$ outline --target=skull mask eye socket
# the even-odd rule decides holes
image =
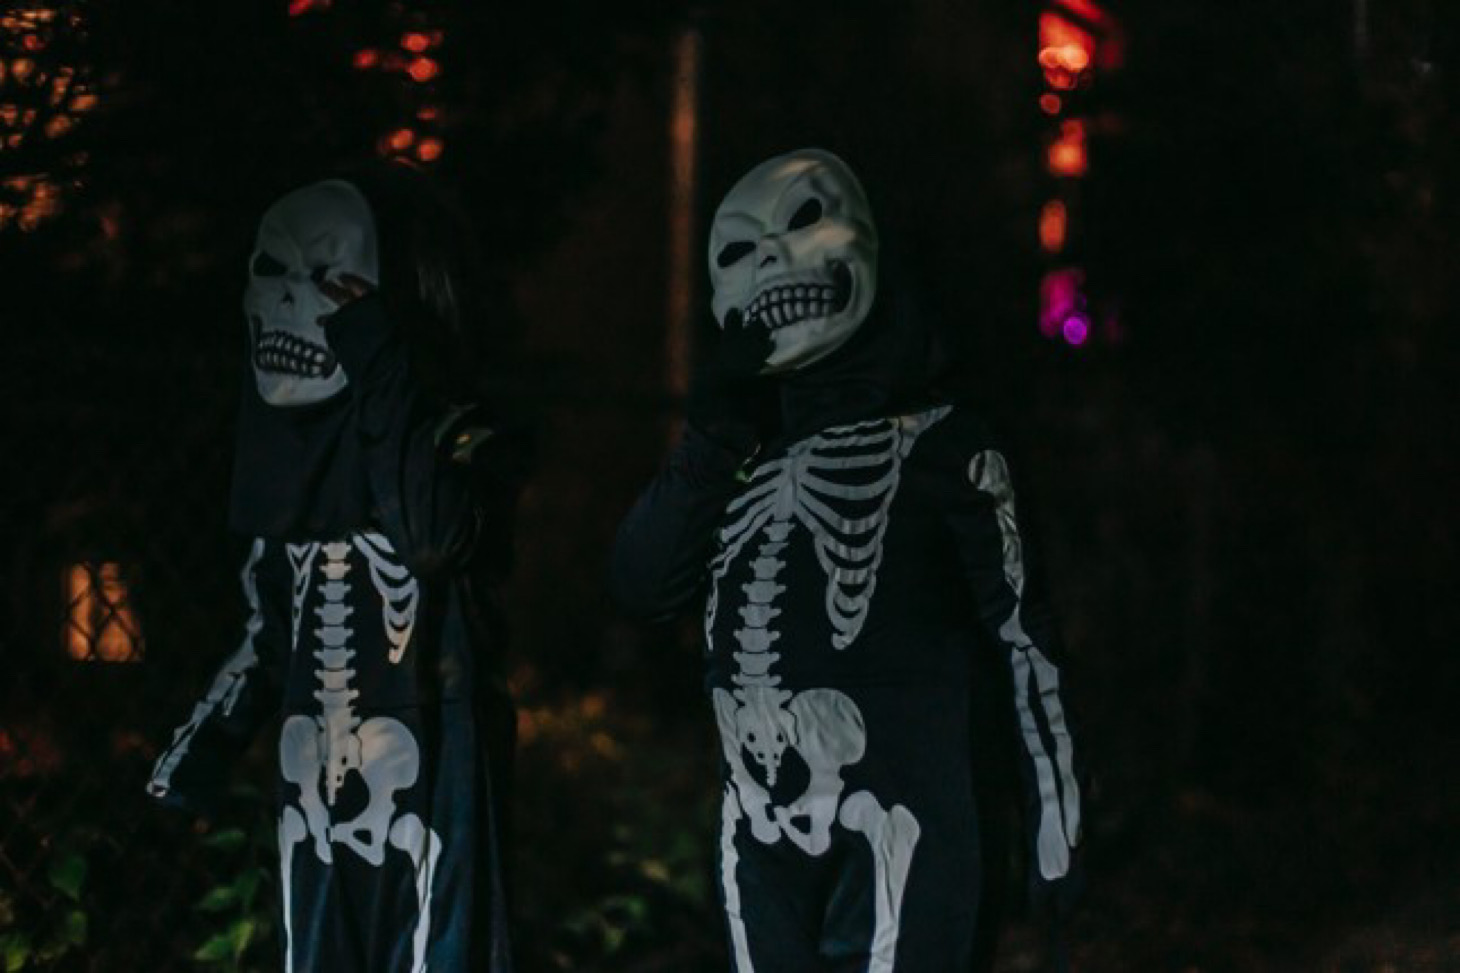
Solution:
[[[745,257],[755,249],[755,244],[747,241],[736,241],[728,244],[717,255],[716,262],[720,268],[727,268]]]
[[[261,277],[274,277],[283,276],[287,269],[283,263],[266,252],[260,251],[254,258],[251,268],[253,275]]]
[[[810,226],[820,221],[823,213],[823,206],[819,198],[813,197],[804,202],[793,214],[787,226],[788,231],[796,231]]]

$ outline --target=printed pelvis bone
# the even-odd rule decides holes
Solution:
[[[414,738],[403,724],[386,716],[366,719],[342,739],[334,740],[324,719],[293,715],[284,722],[280,743],[281,776],[300,788],[299,808],[285,804],[279,828],[287,951],[292,940],[291,892],[294,846],[313,836],[315,854],[325,865],[333,862],[332,841],[351,849],[362,859],[377,868],[384,863],[386,843],[409,856],[416,879],[418,917],[414,938],[414,970],[425,970],[425,948],[430,926],[431,885],[441,849],[440,837],[413,812],[395,816],[395,794],[416,784],[421,758]],[[350,821],[331,824],[329,811],[348,772],[359,772],[368,792],[366,807]]]
[[[817,857],[830,846],[830,829],[836,819],[839,800],[844,787],[841,769],[862,759],[866,748],[866,735],[861,713],[849,696],[832,689],[814,689],[797,694],[764,686],[749,686],[733,692],[717,688],[713,695],[723,750],[753,835],[764,844],[772,844],[784,835],[806,853]],[[800,795],[784,805],[775,806],[768,788],[775,786],[777,771],[786,747],[793,748],[808,767],[808,783]],[[763,771],[767,782],[762,786],[741,757],[744,749]]]
[[[270,405],[284,407],[314,404],[337,394],[348,382],[327,342],[321,320],[339,309],[319,288],[318,281],[351,275],[374,285],[379,277],[378,250],[374,220],[368,203],[356,187],[341,180],[329,180],[295,190],[274,203],[263,216],[251,260],[244,304],[250,331],[250,355],[259,396]]]
[[[867,842],[874,869],[874,926],[868,969],[874,973],[892,973],[900,927],[902,897],[921,827],[910,811],[899,804],[885,809],[872,793],[862,790],[840,799],[845,786],[841,770],[862,760],[866,747],[866,731],[860,711],[851,697],[832,689],[815,689],[796,694],[764,687],[749,687],[732,692],[716,688],[713,699],[725,758],[730,768],[734,786],[726,794],[725,826],[731,829],[744,811],[753,837],[764,844],[775,844],[783,835],[809,856],[820,856],[830,848],[832,823],[839,820],[846,830],[862,835]],[[775,806],[767,789],[755,780],[741,755],[742,747],[771,774],[760,754],[774,752],[772,748],[756,750],[747,730],[765,738],[781,727],[790,727],[785,745],[794,749],[808,765],[809,782],[801,795],[785,805]],[[732,915],[732,937],[738,951],[744,951],[745,931],[738,915]],[[726,857],[728,896],[739,897],[738,888],[733,883],[733,843]],[[739,960],[739,968],[751,972],[748,952]],[[738,799],[739,809],[728,805]]]
[[[716,212],[710,236],[709,261],[714,316],[723,329],[753,327],[769,329],[773,347],[763,371],[771,375],[807,365],[838,349],[864,321],[875,297],[878,242],[870,207],[856,177],[840,158],[819,149],[804,149],[771,159],[755,167],[731,189]]]

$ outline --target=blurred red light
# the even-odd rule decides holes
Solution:
[[[354,68],[362,70],[368,69],[376,66],[379,62],[379,52],[373,49],[366,48],[360,50],[355,53],[353,60]]]
[[[413,53],[422,53],[431,46],[431,39],[428,35],[418,32],[411,32],[402,36],[401,47]]]
[[[440,139],[432,137],[421,140],[416,149],[416,155],[419,160],[427,163],[432,162],[439,158],[445,146]]]
[[[1064,247],[1067,233],[1067,208],[1061,200],[1051,200],[1045,204],[1040,214],[1039,227],[1039,236],[1041,245],[1044,250],[1051,253],[1058,252]]]
[[[421,57],[414,60],[408,68],[408,73],[413,80],[419,83],[425,83],[438,76],[440,72],[440,67],[432,58]]]

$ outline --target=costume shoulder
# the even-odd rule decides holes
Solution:
[[[941,403],[899,416],[904,432],[910,432],[918,438],[914,452],[920,464],[966,467],[972,457],[985,450],[995,448],[995,438],[988,423],[976,409],[959,403]]]

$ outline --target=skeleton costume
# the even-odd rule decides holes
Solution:
[[[716,213],[709,251],[715,317],[724,332],[770,332],[761,373],[774,381],[780,398],[782,433],[751,458],[735,436],[713,437],[691,423],[665,471],[649,485],[619,531],[614,567],[615,595],[629,611],[647,617],[666,616],[707,588],[704,626],[709,690],[722,745],[724,778],[719,865],[731,953],[738,973],[825,970],[965,971],[971,967],[979,896],[980,848],[971,765],[984,740],[970,738],[976,654],[995,651],[1004,662],[1014,697],[1037,882],[1050,888],[1066,881],[1080,833],[1080,795],[1060,692],[1055,629],[1027,572],[1018,505],[1005,458],[976,417],[948,404],[910,407],[916,345],[893,311],[895,294],[878,297],[877,236],[862,189],[844,162],[825,152],[807,149],[760,164],[733,188]]]
[[[434,413],[408,367],[406,348],[380,297],[370,293],[339,308],[317,284],[353,278],[374,286],[382,277],[375,216],[363,192],[350,182],[330,179],[287,194],[263,216],[245,298],[254,380],[244,391],[229,526],[255,538],[241,576],[250,614],[242,642],[157,761],[148,789],[158,799],[183,806],[206,807],[226,770],[261,725],[280,715],[278,829],[285,971],[509,970],[496,830],[511,711],[493,678],[499,647],[487,592],[474,588],[501,566],[493,532],[511,511],[493,500],[470,446],[486,433],[463,415]]]

